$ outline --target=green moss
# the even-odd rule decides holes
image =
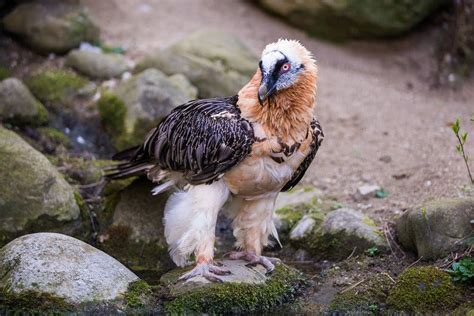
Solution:
[[[127,308],[131,308],[134,309],[138,308],[145,307],[148,303],[152,294],[152,290],[149,284],[142,280],[138,280],[129,284],[127,291],[125,295],[125,300]]]
[[[60,70],[56,70],[50,69],[28,78],[25,82],[31,91],[40,101],[47,102],[64,102],[76,94],[79,89],[86,85],[87,80],[70,71]]]
[[[108,133],[111,135],[119,135],[124,131],[125,127],[125,119],[127,111],[126,107],[124,103],[120,98],[113,94],[109,92],[105,92],[98,101],[97,104],[101,120]]]
[[[30,290],[24,291],[20,293],[13,293],[4,288],[0,288],[0,311],[3,309],[15,311],[17,313],[29,313],[33,314],[47,312],[50,314],[73,311],[74,307],[62,298],[46,293],[41,293]]]
[[[11,75],[10,71],[7,68],[0,66],[0,81],[4,80],[5,79],[10,77]]]
[[[276,211],[277,214],[283,219],[287,221],[290,227],[292,227],[302,218],[306,211],[306,207],[303,205],[295,207],[290,206],[286,206],[277,210]]]
[[[388,296],[387,303],[393,308],[400,311],[423,313],[421,312],[433,312],[450,311],[460,303],[461,299],[460,290],[452,283],[450,275],[434,267],[428,266],[426,267],[420,267],[410,268],[404,271],[399,277],[395,286]]]
[[[70,139],[61,131],[57,129],[49,127],[42,127],[37,129],[41,136],[45,138],[50,141],[56,145],[60,145],[61,144],[65,146],[65,147],[69,147],[71,143]]]
[[[331,302],[328,309],[333,312],[354,312],[371,313],[375,309],[380,312],[384,307],[389,291],[393,285],[392,282],[386,274],[378,274],[352,289],[342,293],[338,293]]]
[[[287,300],[291,299],[298,293],[298,289],[305,283],[300,273],[284,265],[278,265],[269,280],[264,284],[227,283],[213,284],[187,292],[180,294],[170,302],[165,303],[166,312],[173,315],[186,313],[231,314],[243,314],[267,310]]]

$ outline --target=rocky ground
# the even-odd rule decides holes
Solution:
[[[450,124],[460,116],[463,130],[474,133],[474,124],[469,124],[474,94],[472,79],[451,78],[452,89],[433,89],[434,53],[440,30],[435,18],[401,39],[331,43],[313,38],[286,22],[326,37],[325,28],[316,29],[308,17],[321,21],[316,27],[323,26],[333,14],[341,16],[337,37],[392,36],[408,30],[443,4],[435,0],[412,11],[391,3],[381,12],[360,9],[355,2],[347,0],[349,11],[341,7],[280,7],[269,1],[257,1],[267,9],[262,10],[254,3],[242,1],[82,1],[70,0],[59,3],[43,0],[17,6],[0,1],[3,29],[0,38],[0,247],[0,311],[55,311],[175,313],[196,312],[219,313],[273,312],[310,314],[327,312],[372,313],[408,312],[465,314],[472,309],[472,220],[474,216],[474,197]],[[211,284],[200,277],[184,283],[175,281],[179,274],[168,257],[161,219],[167,195],[150,196],[151,184],[143,178],[104,183],[101,176],[113,152],[141,142],[148,130],[174,107],[192,98],[235,94],[255,70],[262,47],[280,37],[297,38],[315,54],[320,70],[317,114],[326,136],[318,156],[299,187],[278,197],[275,220],[284,248],[276,246],[265,251],[284,260],[270,277],[263,274],[260,267],[246,268],[242,262],[222,261],[234,274],[222,284]],[[219,256],[232,248],[233,239],[229,221],[223,213],[219,220],[217,246]],[[474,156],[474,147],[469,138],[465,147],[467,155]],[[409,17],[400,26],[399,13]],[[273,17],[269,12],[285,17]]]

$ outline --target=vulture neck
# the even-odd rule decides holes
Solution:
[[[303,74],[299,79],[292,87],[278,92],[266,99],[262,106],[258,100],[258,90],[261,80],[261,73],[259,69],[251,80],[238,93],[239,98],[237,103],[241,111],[243,117],[251,122],[260,124],[268,137],[275,136],[285,142],[298,142],[305,138],[307,134],[308,128],[313,118],[313,110],[315,106],[316,82],[316,73]]]

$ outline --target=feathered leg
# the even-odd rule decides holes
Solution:
[[[269,242],[268,238],[271,233],[279,243],[277,231],[273,222],[273,213],[275,201],[277,194],[271,196],[255,200],[247,200],[239,198],[235,198],[232,208],[238,208],[233,222],[234,234],[237,240],[236,247],[244,251],[235,251],[228,254],[231,259],[242,259],[249,261],[249,265],[261,264],[266,268],[268,273],[274,271],[274,263],[280,260],[273,258],[265,257],[261,255],[264,246],[267,246]]]
[[[227,187],[223,181],[218,181],[208,185],[201,185],[193,186],[187,191],[182,191],[174,193],[169,199],[165,208],[165,215],[164,219],[165,227],[165,235],[169,248],[170,255],[175,263],[179,266],[185,266],[188,262],[189,256],[194,252],[196,260],[196,267],[192,270],[181,277],[180,279],[187,279],[200,275],[212,281],[220,281],[215,275],[229,274],[230,272],[214,264],[213,260],[214,252],[215,230],[216,222],[218,213],[226,201],[229,195]]]

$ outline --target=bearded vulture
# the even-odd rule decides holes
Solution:
[[[217,215],[230,197],[233,214],[233,233],[236,239],[236,250],[228,254],[231,259],[244,259],[251,265],[262,264],[270,273],[278,259],[262,256],[262,249],[269,244],[270,234],[279,242],[277,231],[273,222],[274,204],[279,192],[291,189],[300,181],[314,158],[323,138],[323,133],[320,125],[314,116],[317,81],[317,66],[310,52],[297,41],[281,39],[266,46],[262,53],[257,71],[248,83],[234,96],[195,100],[177,107],[150,132],[142,145],[118,153],[114,158],[123,161],[111,169],[106,176],[110,179],[117,179],[144,174],[152,181],[158,184],[151,193],[157,194],[172,187],[180,188],[170,196],[166,204],[164,217],[165,235],[173,261],[179,266],[187,265],[192,254],[195,258],[195,267],[180,278],[184,280],[200,275],[212,281],[221,281],[218,276],[231,273],[214,261],[214,246]]]

